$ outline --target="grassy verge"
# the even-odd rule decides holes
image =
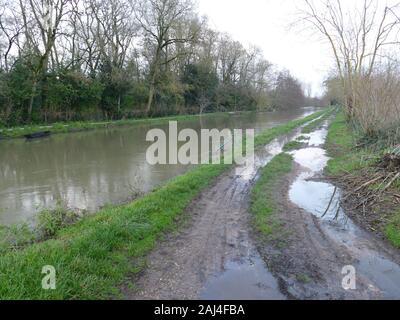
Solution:
[[[283,151],[287,152],[290,151],[296,150],[302,148],[303,144],[302,142],[298,141],[291,141],[287,143],[286,143],[283,148]]]
[[[201,115],[182,115],[180,116],[176,116],[156,118],[135,119],[121,120],[106,122],[91,122],[87,121],[62,123],[56,123],[49,125],[33,125],[21,127],[5,128],[0,128],[0,138],[22,138],[26,135],[44,131],[49,131],[53,134],[60,133],[76,132],[111,127],[126,126],[136,124],[147,124],[156,125],[165,123],[171,121],[181,121],[197,119]],[[206,117],[218,115],[223,115],[228,117],[229,113],[215,113],[211,114],[203,114],[202,117]]]
[[[277,137],[284,134],[288,133],[294,129],[311,121],[316,119],[329,112],[329,108],[328,110],[323,110],[312,114],[304,118],[291,121],[265,131],[258,135],[255,139],[255,147],[260,146],[266,144],[270,142]]]
[[[274,214],[276,210],[275,198],[276,196],[275,192],[278,185],[281,181],[282,176],[289,173],[292,169],[293,158],[288,154],[282,153],[269,162],[261,171],[260,176],[251,193],[251,203],[250,210],[252,214],[252,220],[255,230],[260,234],[264,236],[270,236],[279,229],[279,222],[275,219]]]
[[[400,210],[398,210],[392,217],[389,222],[386,226],[384,231],[385,235],[387,238],[395,247],[400,248]]]
[[[357,147],[357,143],[362,137],[348,124],[343,113],[338,113],[336,117],[329,128],[326,144],[329,156],[331,157],[325,170],[326,174],[332,177],[340,178],[343,176],[349,177],[358,182],[358,187],[369,180],[376,175],[376,164],[382,157],[385,149],[365,146],[363,147]],[[378,221],[383,217],[387,217],[388,221],[383,223],[382,230],[378,230],[395,246],[400,248],[400,213],[390,200],[384,202],[386,203],[381,202],[372,209],[368,210],[376,215],[376,221]],[[379,192],[382,187],[387,183],[373,183],[366,188],[369,190]],[[396,192],[400,192],[400,185],[393,183],[393,187]]]
[[[342,174],[354,173],[358,170],[366,167],[370,165],[379,158],[380,154],[374,154],[372,151],[365,148],[357,148],[355,147],[360,137],[357,134],[348,124],[343,113],[340,111],[330,125],[326,142],[328,154],[332,159],[329,161],[325,170],[328,175],[335,176]]]
[[[334,110],[333,106],[332,108],[331,106],[325,113],[321,115],[321,117],[311,122],[303,128],[301,132],[304,134],[308,134],[314,131],[326,120],[330,117]]]
[[[163,233],[176,227],[176,219],[182,214],[189,203],[220,174],[231,166],[224,165],[199,166],[187,173],[172,180],[156,190],[126,205],[105,207],[94,215],[84,218],[75,224],[57,231],[53,239],[31,245],[19,250],[13,250],[3,253],[0,257],[0,299],[103,299],[118,294],[117,287],[128,274],[140,272],[145,266],[145,257]],[[321,115],[317,113],[303,119],[295,120],[265,131],[257,140],[258,145],[265,143]],[[41,283],[43,277],[42,268],[47,265],[55,266],[57,274],[57,290],[42,290]]]

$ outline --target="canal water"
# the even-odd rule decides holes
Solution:
[[[26,141],[22,139],[0,141],[0,225],[8,225],[21,222],[33,222],[35,214],[43,208],[53,208],[59,200],[72,208],[92,211],[108,204],[122,203],[131,199],[135,195],[147,192],[171,178],[187,171],[191,166],[177,165],[151,165],[146,162],[146,150],[152,144],[146,141],[146,135],[149,130],[155,128],[163,129],[168,134],[168,123],[161,125],[141,124],[82,132],[55,135],[34,141]],[[208,115],[190,120],[179,121],[179,129],[191,128],[198,132],[202,129],[255,129],[256,133],[285,122],[308,115],[316,111],[316,108],[309,107],[268,113],[247,113],[232,115],[226,114]]]

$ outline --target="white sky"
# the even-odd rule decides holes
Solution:
[[[222,32],[226,32],[246,46],[252,44],[262,48],[266,59],[275,64],[280,68],[285,68],[306,84],[311,84],[315,95],[323,92],[323,82],[333,65],[333,61],[328,46],[315,37],[311,38],[309,32],[300,32],[299,28],[289,30],[288,25],[297,20],[296,13],[300,0],[198,0],[200,14],[208,16],[210,27]]]

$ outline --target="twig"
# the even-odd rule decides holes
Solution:
[[[348,198],[361,190],[366,187],[374,183],[383,178],[383,177],[381,174],[380,176],[369,181],[365,183],[349,194],[343,199],[344,201],[348,199]]]
[[[396,174],[386,186],[385,188],[381,190],[381,194],[382,193],[389,188],[390,188],[390,187],[400,176],[400,172]]]
[[[334,191],[329,203],[327,208],[321,218],[324,218],[325,216],[328,212],[333,201],[335,195],[337,191],[337,187],[335,187]]]

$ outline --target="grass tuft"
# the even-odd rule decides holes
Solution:
[[[287,152],[300,149],[303,147],[303,143],[298,141],[291,141],[287,143],[286,143],[283,148],[283,151]]]
[[[118,287],[128,274],[136,274],[144,269],[146,256],[164,232],[173,231],[177,226],[176,219],[185,212],[185,209],[192,200],[217,177],[232,166],[226,165],[203,165],[171,180],[163,186],[128,204],[115,206],[107,206],[94,215],[86,216],[73,225],[64,228],[65,218],[70,217],[63,212],[44,212],[42,219],[46,236],[54,235],[53,239],[30,245],[20,250],[12,250],[0,255],[0,299],[104,299],[118,295]],[[319,112],[302,119],[295,120],[265,131],[257,139],[257,145],[265,144],[277,137],[321,115]],[[266,220],[270,209],[263,209],[264,196],[261,185],[253,194],[255,219],[261,231],[268,233],[269,226]],[[270,178],[288,170],[290,155],[280,155],[273,163],[278,170],[265,169],[263,182],[267,183]],[[45,265],[55,266],[57,286],[56,290],[43,290],[41,284],[43,276],[41,272]],[[279,159],[284,160],[281,164]]]
[[[279,182],[281,182],[281,178],[292,170],[293,158],[288,154],[282,153],[271,160],[261,171],[260,176],[251,193],[251,202],[250,211],[253,217],[252,222],[254,227],[257,232],[264,236],[270,236],[279,228],[279,224],[275,218],[274,215],[276,211],[275,192]]]

